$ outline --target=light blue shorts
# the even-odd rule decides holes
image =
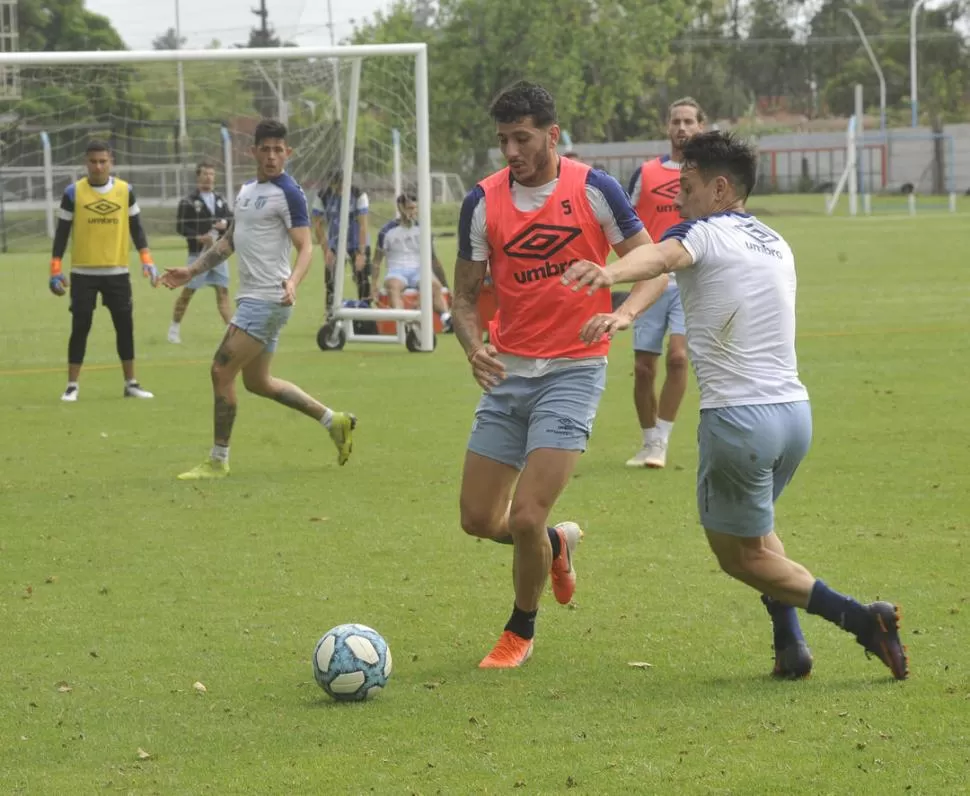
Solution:
[[[597,363],[563,369],[532,378],[511,375],[483,396],[477,408],[468,446],[469,451],[522,470],[528,454],[537,449],[546,448],[585,452],[599,402],[606,385],[606,363]]]
[[[266,352],[275,352],[280,333],[288,321],[292,312],[292,306],[284,306],[278,303],[250,298],[242,298],[237,301],[236,311],[230,323],[259,341],[264,343]]]
[[[633,332],[633,350],[658,354],[663,353],[663,342],[667,331],[672,335],[685,335],[684,312],[680,297],[679,288],[676,282],[671,282],[660,298],[634,321]]]
[[[403,283],[406,289],[419,289],[420,283],[420,269],[407,270],[401,269],[389,270],[384,282],[385,286],[389,280],[394,279]]]
[[[228,261],[224,261],[216,267],[206,272],[193,277],[186,286],[189,290],[198,290],[208,285],[215,287],[222,287],[228,289],[230,281],[229,267]],[[190,266],[199,258],[198,254],[188,255],[186,266]]]
[[[697,498],[701,523],[706,530],[745,537],[764,536],[774,530],[773,504],[791,480],[810,447],[812,432],[811,408],[808,400],[787,403],[741,406],[701,410],[698,438],[699,457],[697,485]]]

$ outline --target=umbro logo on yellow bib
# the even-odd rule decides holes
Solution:
[[[102,216],[105,216],[115,212],[121,209],[121,206],[115,203],[105,199],[99,199],[98,201],[85,205],[85,209]]]

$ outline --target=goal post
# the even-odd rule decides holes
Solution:
[[[849,216],[872,215],[875,211],[914,215],[919,212],[934,211],[956,212],[956,151],[953,133],[913,130],[864,130],[863,87],[855,84],[855,114],[847,121],[844,166],[832,193],[825,196],[826,215],[833,215],[842,194],[847,193]],[[877,201],[873,201],[873,174],[871,168],[871,154],[874,150],[882,153],[881,179],[877,183]],[[920,197],[930,197],[930,201],[920,201]],[[940,201],[939,196],[946,196],[946,203]]]
[[[355,321],[394,321],[413,325],[417,350],[432,351],[434,344],[432,301],[432,187],[430,150],[427,44],[396,44],[199,50],[0,53],[0,71],[18,74],[18,95],[0,98],[0,201],[8,199],[4,235],[9,227],[17,233],[18,246],[49,246],[61,190],[84,173],[83,148],[87,137],[105,137],[116,153],[116,174],[132,182],[151,236],[174,234],[175,206],[194,184],[194,165],[202,159],[217,162],[230,203],[243,182],[255,175],[255,162],[247,155],[252,133],[261,117],[286,119],[295,153],[286,167],[307,193],[309,205],[327,177],[340,168],[343,174],[337,247],[340,254],[348,251],[352,189],[356,180],[371,199],[370,240],[374,244],[382,221],[393,219],[400,190],[415,191],[419,201],[420,309],[393,310],[345,306],[345,258],[338,254],[332,305],[325,327],[338,336]],[[184,74],[184,106],[176,98],[176,71]]]
[[[861,84],[856,84],[854,96],[855,102],[855,112],[849,119],[846,130],[845,166],[835,186],[832,194],[825,197],[826,215],[832,215],[843,191],[847,191],[848,197],[849,214],[854,217],[858,211],[858,193],[863,192],[863,207],[868,208],[869,196],[861,170],[861,161],[859,151],[863,141],[863,93]]]

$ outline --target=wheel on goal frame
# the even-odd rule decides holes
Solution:
[[[421,353],[425,351],[421,347],[419,334],[415,327],[409,326],[406,333],[405,343],[408,351],[414,353]],[[432,351],[436,348],[437,342],[437,336],[433,332],[432,339]]]
[[[343,325],[340,321],[334,320],[328,320],[319,330],[317,336],[317,343],[319,348],[323,351],[336,350],[340,350],[344,348],[346,341],[346,333]]]

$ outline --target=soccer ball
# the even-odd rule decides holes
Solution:
[[[371,628],[360,624],[343,624],[330,629],[316,644],[312,661],[313,673],[317,682],[330,696],[339,701],[361,701],[377,695],[385,686],[392,672],[392,657],[389,647],[381,635]]]

